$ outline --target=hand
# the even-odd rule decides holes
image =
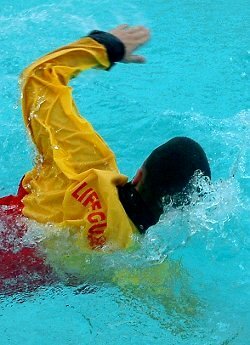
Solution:
[[[125,24],[126,25],[121,25],[109,32],[112,34],[122,41],[125,47],[125,55],[123,61],[122,59],[123,62],[132,63],[144,63],[146,59],[142,56],[138,55],[133,55],[133,52],[139,47],[148,41],[150,37],[150,34],[149,30],[142,26],[138,26],[130,27],[129,26]]]

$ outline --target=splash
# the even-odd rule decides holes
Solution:
[[[239,184],[235,178],[231,178],[227,180],[221,180],[211,183],[203,176],[197,173],[192,182],[193,192],[190,198],[188,205],[180,207],[173,207],[173,203],[168,204],[165,208],[164,213],[161,218],[158,226],[150,228],[144,239],[141,240],[141,248],[137,258],[140,257],[142,261],[155,263],[162,262],[173,253],[177,252],[180,247],[185,247],[192,237],[198,234],[206,235],[207,233],[211,233],[217,236],[223,237],[227,236],[228,232],[226,225],[230,223],[239,213],[244,208],[244,204],[242,200],[242,193]]]

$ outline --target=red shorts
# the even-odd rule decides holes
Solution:
[[[22,183],[20,183],[17,195],[11,195],[1,198],[0,199],[0,293],[11,293],[26,290],[32,290],[37,287],[52,281],[52,273],[50,268],[45,264],[44,260],[38,251],[36,247],[30,247],[21,242],[27,229],[24,218],[22,214],[23,205],[22,200],[27,193],[22,186]]]

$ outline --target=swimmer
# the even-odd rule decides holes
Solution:
[[[129,248],[134,234],[145,234],[148,228],[158,223],[164,208],[164,201],[172,199],[177,195],[186,195],[188,184],[197,169],[210,178],[211,174],[207,158],[201,146],[191,139],[184,137],[176,137],[159,146],[148,156],[131,181],[119,172],[114,154],[88,121],[81,117],[74,102],[69,82],[81,72],[94,68],[103,69],[112,75],[112,68],[117,62],[134,63],[145,63],[144,56],[133,53],[150,39],[150,31],[142,26],[121,25],[109,32],[93,31],[85,37],[44,56],[33,63],[22,73],[22,110],[25,124],[37,149],[37,157],[35,167],[22,178],[17,196],[8,196],[0,199],[0,216],[6,230],[20,226],[15,232],[20,239],[25,232],[25,222],[20,224],[20,219],[30,219],[43,224],[55,224],[62,231],[69,229],[78,237],[79,245],[87,250],[101,250],[107,246],[112,250]],[[24,262],[26,257],[32,258],[29,270],[41,265],[41,258],[37,256],[35,247],[25,251],[20,261]],[[12,248],[1,250],[2,267],[7,265],[8,257]],[[20,259],[12,254],[11,259],[17,266]],[[50,268],[39,268],[43,274]],[[180,197],[178,203],[186,202]],[[18,217],[19,225],[14,223]]]

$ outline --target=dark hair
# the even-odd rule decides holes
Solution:
[[[191,139],[186,137],[175,137],[157,148],[152,152],[143,164],[144,172],[143,182],[140,187],[139,192],[147,204],[151,204],[151,208],[157,205],[164,196],[172,196],[183,191],[196,171],[200,170],[203,175],[208,176],[211,180],[211,173],[208,161],[205,153],[201,146],[198,143]]]

